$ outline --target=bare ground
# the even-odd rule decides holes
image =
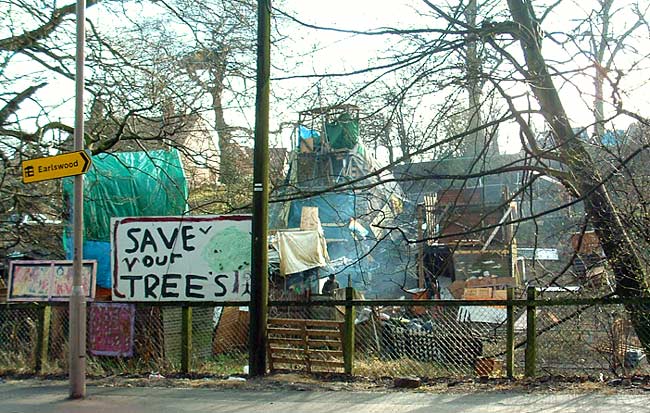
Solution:
[[[123,375],[104,377],[88,378],[88,384],[103,387],[156,387],[179,388],[237,388],[243,390],[255,391],[280,389],[284,390],[324,392],[328,391],[397,392],[402,391],[456,394],[502,392],[543,393],[555,393],[650,394],[650,376],[635,376],[627,378],[609,380],[601,378],[549,376],[533,379],[522,379],[510,380],[502,378],[484,378],[460,380],[444,379],[422,379],[420,387],[413,389],[395,388],[393,378],[370,379],[361,377],[350,377],[338,374],[326,374],[310,375],[294,373],[278,373],[259,378],[246,379],[242,377],[218,377],[202,375],[176,375],[167,377]],[[65,376],[55,376],[35,377],[23,375],[8,374],[0,377],[0,381],[8,382],[29,379],[59,382],[65,380]]]

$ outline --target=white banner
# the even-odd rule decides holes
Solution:
[[[149,217],[115,218],[111,219],[111,253],[113,292],[113,301],[250,301],[251,251],[251,216],[192,216],[188,217]]]

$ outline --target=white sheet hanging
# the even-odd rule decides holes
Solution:
[[[280,270],[282,275],[292,274],[316,267],[323,267],[329,262],[329,258],[325,239],[319,230],[308,230],[304,231],[278,231],[276,247],[280,256]]]

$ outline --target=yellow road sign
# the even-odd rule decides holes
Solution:
[[[91,158],[85,151],[77,151],[49,157],[33,159],[22,162],[23,178],[23,183],[29,183],[66,177],[83,174],[87,172],[91,164]]]

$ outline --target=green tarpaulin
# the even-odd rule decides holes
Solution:
[[[336,121],[325,125],[326,135],[332,149],[352,149],[357,144],[359,135],[359,124],[358,120],[352,118],[347,112],[338,117]]]
[[[110,234],[110,218],[115,217],[158,216],[180,215],[186,212],[186,202],[188,195],[188,189],[178,152],[174,150],[170,151],[158,150],[146,152],[125,152],[96,155],[92,157],[92,165],[84,179],[84,232],[86,241],[108,241]],[[73,190],[73,179],[65,179],[63,185],[64,196],[71,206]]]

